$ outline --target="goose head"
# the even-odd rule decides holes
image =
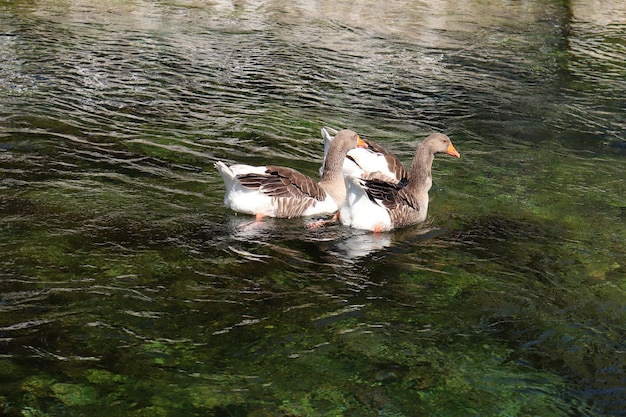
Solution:
[[[461,158],[459,153],[452,144],[451,140],[447,135],[439,133],[435,133],[430,135],[424,140],[423,145],[427,147],[432,153],[445,153],[454,157]]]

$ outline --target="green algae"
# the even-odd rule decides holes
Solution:
[[[21,389],[27,396],[31,396],[37,398],[41,398],[50,397],[69,407],[85,406],[95,404],[98,400],[99,393],[94,387],[80,384],[58,382],[53,379],[49,379],[39,376],[34,376],[26,379],[22,382]]]
[[[86,386],[70,383],[55,383],[49,386],[54,397],[67,406],[83,406],[93,404],[97,401],[98,392],[94,387]]]
[[[246,400],[243,393],[232,391],[229,386],[223,387],[216,385],[201,384],[187,389],[189,399],[193,407],[199,409],[214,409],[218,407],[225,407],[238,404],[244,404]]]

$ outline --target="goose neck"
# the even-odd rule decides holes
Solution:
[[[434,157],[434,153],[426,146],[422,142],[418,147],[415,155],[411,164],[410,179],[408,187],[414,190],[429,190],[432,184],[431,170]]]

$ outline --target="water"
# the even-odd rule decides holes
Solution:
[[[50,2],[5,2],[0,7],[0,391],[3,414],[14,416],[98,415],[159,416],[625,416],[625,206],[626,10],[621,2],[388,2],[383,6],[342,0],[331,2]],[[266,220],[261,226],[249,227],[250,218],[223,209],[223,184],[211,165],[215,161],[286,164],[315,175],[323,149],[319,127],[349,127],[386,146],[408,164],[418,141],[433,131],[449,133],[462,158],[436,158],[428,224],[378,236],[335,226],[308,231],[303,220]]]

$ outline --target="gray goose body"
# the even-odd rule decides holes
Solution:
[[[380,172],[369,172],[346,177],[347,197],[344,205],[341,209],[340,219],[344,225],[348,225],[354,228],[382,232],[423,222],[427,219],[428,204],[429,198],[428,193],[432,185],[432,164],[436,153],[444,153],[457,157],[461,157],[452,144],[448,136],[438,133],[434,133],[418,144],[407,180],[398,180]]]
[[[335,213],[344,202],[346,194],[345,185],[341,172],[341,165],[348,151],[357,146],[366,146],[356,132],[344,130],[337,134],[336,140],[329,150],[321,180],[317,182],[308,176],[288,167],[274,166],[254,166],[238,164],[229,166],[220,161],[216,162],[215,166],[220,173],[226,185],[226,193],[224,199],[225,206],[237,212],[256,215],[258,220],[264,216],[287,218]]]

